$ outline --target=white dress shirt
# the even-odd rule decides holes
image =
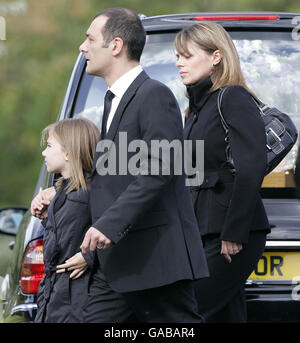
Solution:
[[[106,129],[106,133],[108,131],[116,111],[122,97],[131,84],[136,78],[143,70],[141,66],[139,65],[138,65],[123,75],[113,83],[113,85],[109,88],[108,89],[115,95],[112,101],[110,112],[108,116]]]

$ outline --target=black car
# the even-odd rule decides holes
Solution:
[[[232,37],[239,53],[242,67],[247,82],[261,100],[270,106],[274,106],[291,116],[297,126],[300,127],[300,98],[298,92],[300,88],[300,45],[299,13],[271,13],[197,13],[151,17],[141,16],[147,35],[147,40],[140,64],[150,76],[163,82],[174,92],[183,114],[188,102],[175,64],[176,60],[173,45],[175,35],[182,28],[203,20],[211,20],[222,24]],[[249,322],[300,321],[300,282],[300,262],[300,203],[297,199],[293,177],[297,147],[296,145],[289,154],[274,171],[265,178],[262,189],[262,195],[273,231],[268,236],[265,252],[246,284],[248,307],[248,318]],[[36,295],[39,283],[44,274],[43,255],[43,232],[39,219],[32,217],[28,211],[22,221],[15,243],[11,260],[2,285],[3,315],[5,322],[32,321],[36,313]],[[59,115],[59,120],[80,115],[100,124],[103,108],[103,100],[107,87],[102,78],[91,76],[85,73],[86,59],[79,53]],[[49,175],[43,164],[34,194],[42,189],[53,185],[53,176]]]

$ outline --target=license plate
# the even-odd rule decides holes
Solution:
[[[300,278],[300,252],[264,252],[255,269],[250,276],[249,279],[255,280],[259,279],[266,280],[291,280],[296,277]]]

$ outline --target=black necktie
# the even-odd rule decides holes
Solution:
[[[109,90],[108,90],[105,95],[104,102],[104,108],[102,120],[101,135],[101,139],[104,139],[106,132],[107,122],[108,116],[110,112],[112,101],[115,95]]]

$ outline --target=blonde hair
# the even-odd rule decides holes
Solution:
[[[176,36],[174,43],[175,48],[179,54],[186,56],[190,55],[187,45],[191,41],[210,55],[215,51],[219,50],[222,57],[219,63],[214,66],[211,76],[211,80],[213,85],[209,91],[210,93],[220,88],[231,85],[238,85],[242,86],[248,90],[253,94],[253,92],[247,86],[241,69],[239,57],[235,46],[230,36],[222,26],[213,22],[201,22],[185,28],[180,31]]]
[[[89,180],[85,178],[85,173],[89,173],[92,171],[93,161],[97,143],[100,135],[99,131],[95,124],[89,120],[84,118],[74,118],[70,119],[65,119],[51,124],[42,131],[41,146],[45,145],[49,136],[53,135],[57,141],[61,144],[63,150],[68,153],[70,166],[70,177],[66,191],[68,193],[74,190],[78,190],[80,187],[86,191],[87,189],[86,182]],[[55,185],[58,190],[63,189],[63,177],[58,179]]]

